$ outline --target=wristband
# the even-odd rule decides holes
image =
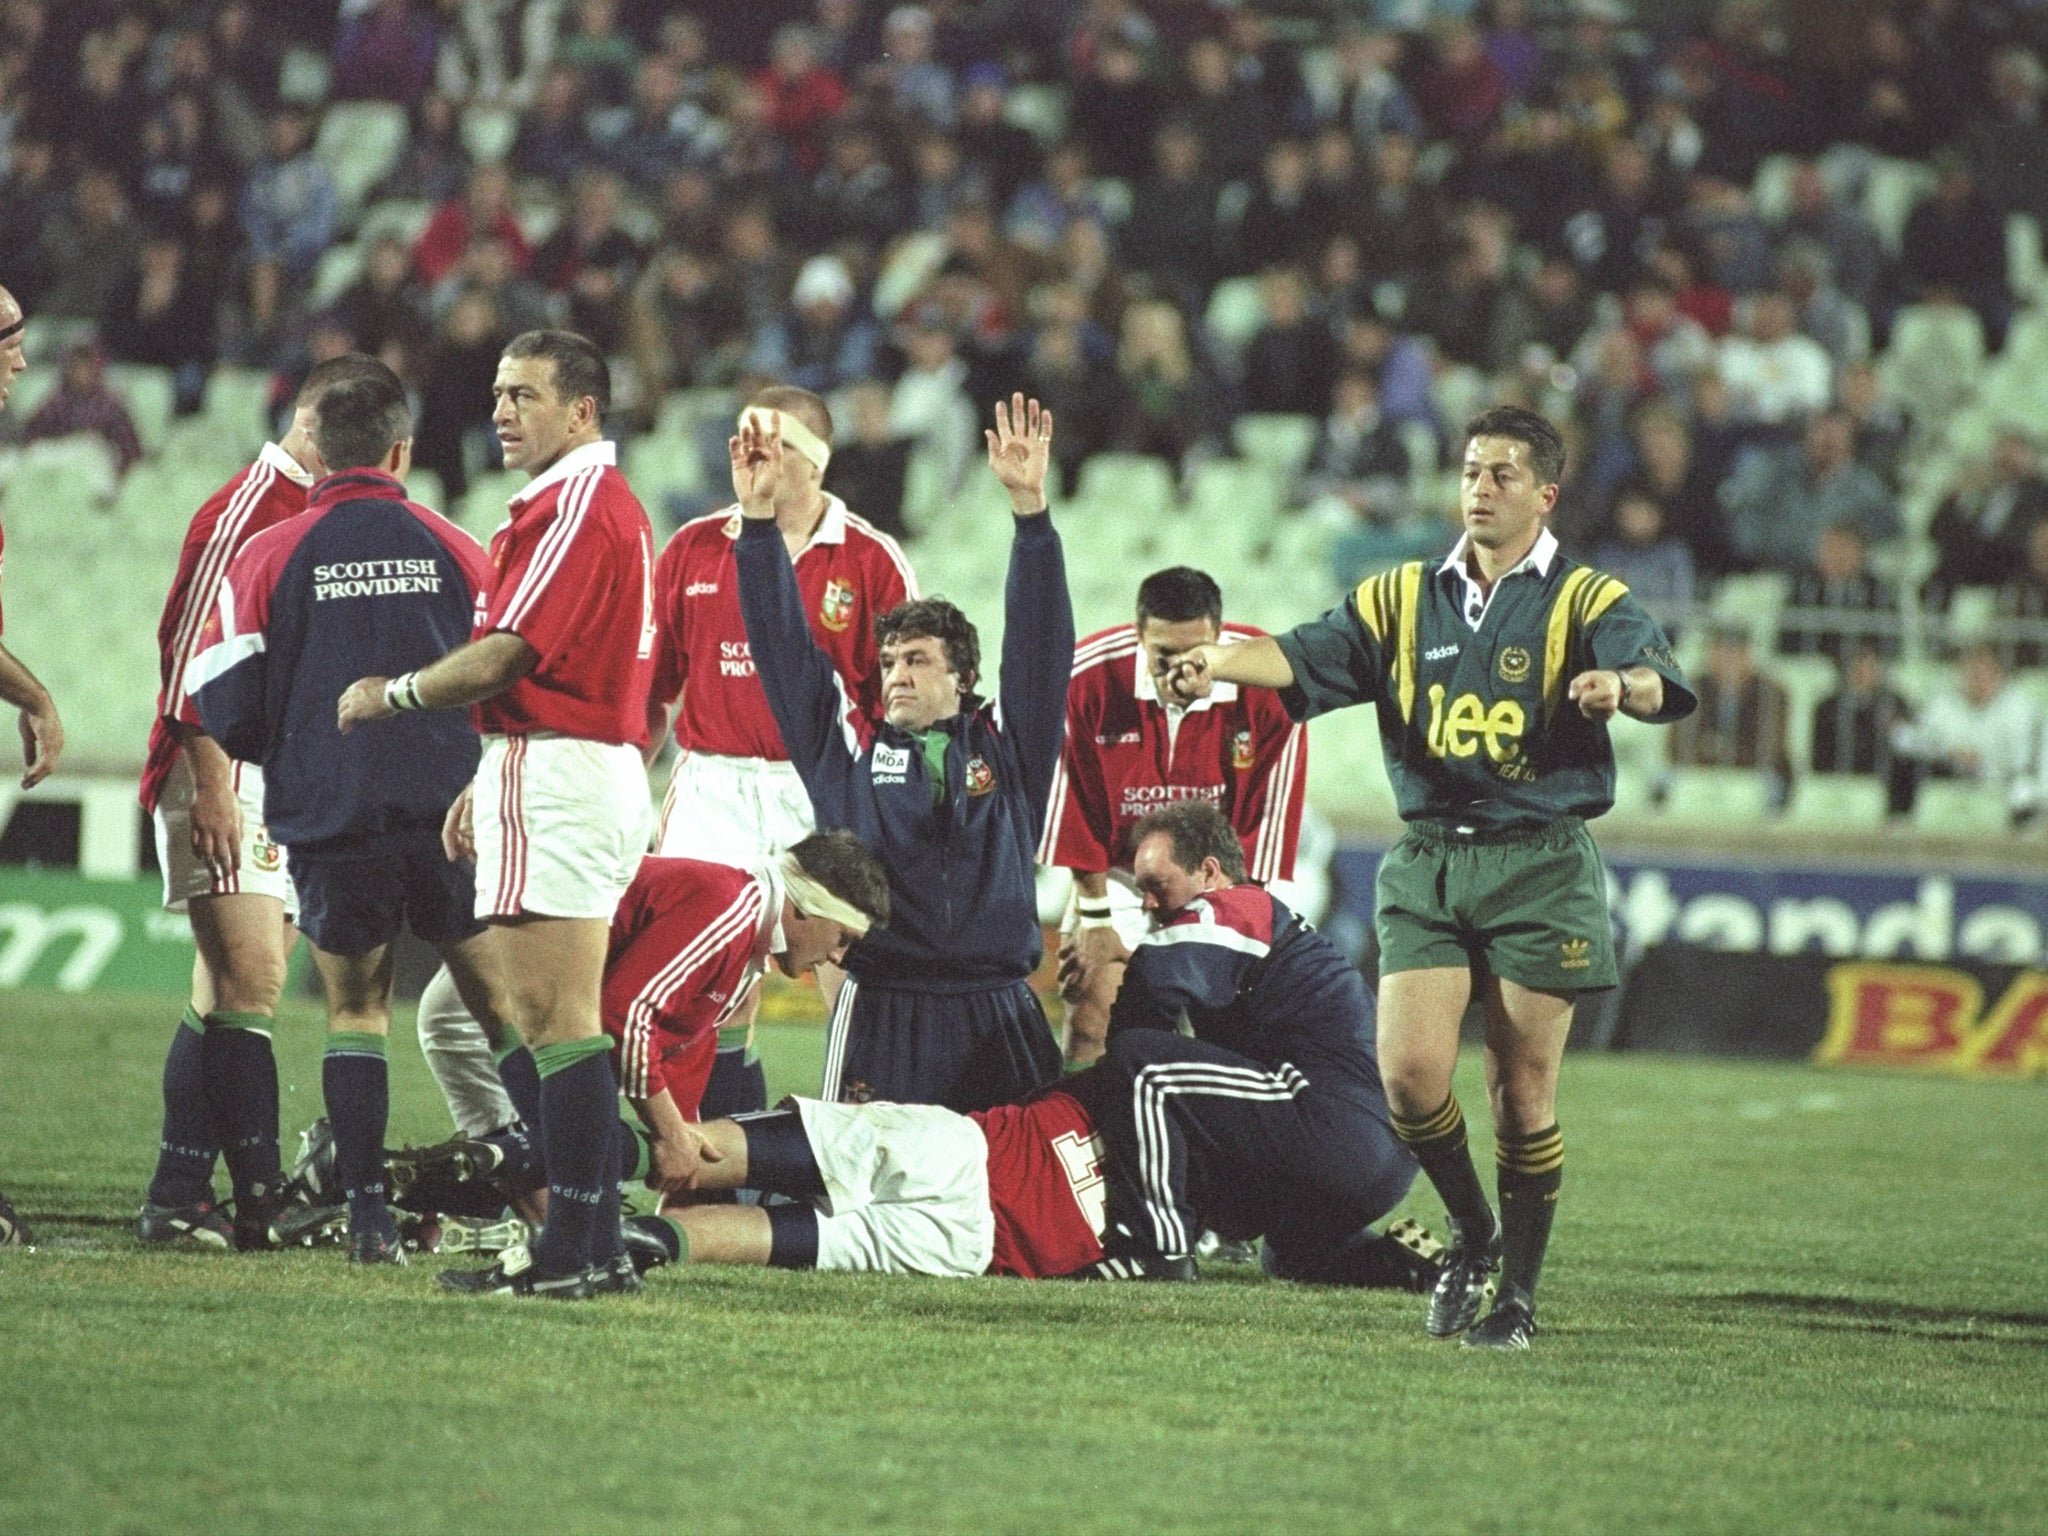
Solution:
[[[416,670],[387,681],[383,694],[385,705],[397,712],[419,711],[425,707],[418,693],[418,674]]]
[[[1616,668],[1616,673],[1619,689],[1619,702],[1617,707],[1618,711],[1626,711],[1629,699],[1629,685],[1625,671]]]
[[[1098,902],[1077,902],[1077,927],[1113,927],[1112,910],[1111,904],[1106,901]]]

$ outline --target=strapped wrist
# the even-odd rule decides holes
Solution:
[[[1618,710],[1626,711],[1630,696],[1630,686],[1625,670],[1621,669],[1616,669],[1619,692]]]
[[[414,671],[388,680],[383,691],[384,703],[391,709],[397,712],[419,711],[425,707],[420,697],[418,689],[418,672]]]

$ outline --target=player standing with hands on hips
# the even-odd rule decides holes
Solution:
[[[568,331],[535,331],[513,338],[501,357],[494,385],[494,421],[507,465],[531,476],[490,545],[492,584],[479,606],[469,643],[411,674],[359,679],[339,699],[342,731],[404,711],[475,705],[483,753],[474,785],[451,809],[447,833],[449,855],[476,857],[476,915],[487,923],[513,1021],[533,1055],[540,1079],[541,1137],[550,1190],[546,1220],[531,1248],[514,1247],[486,1271],[443,1271],[439,1281],[450,1290],[575,1298],[638,1287],[620,1242],[616,1152],[618,1086],[600,1021],[600,994],[612,915],[646,848],[652,819],[642,761],[654,643],[651,530],[644,510],[616,467],[616,447],[600,435],[611,392],[607,364],[590,340]]]
[[[1413,561],[1362,583],[1339,609],[1278,636],[1187,651],[1168,678],[1182,698],[1217,680],[1275,689],[1299,719],[1355,703],[1373,703],[1406,836],[1381,860],[1376,893],[1380,968],[1377,1053],[1396,1127],[1447,1204],[1455,1239],[1428,1309],[1427,1332],[1491,1348],[1526,1349],[1535,1331],[1534,1295],[1562,1179],[1563,1149],[1554,1100],[1576,996],[1617,983],[1603,866],[1584,823],[1612,807],[1615,765],[1605,726],[1617,712],[1664,724],[1697,707],[1662,632],[1617,580],[1565,558],[1544,521],[1556,503],[1566,452],[1554,425],[1532,411],[1501,406],[1468,424],[1459,498],[1465,533],[1438,566]],[[1485,1075],[1496,1132],[1500,1219],[1483,1195],[1452,1086],[1461,1019],[1476,984],[1485,1015]],[[1501,1282],[1493,1310],[1473,1326],[1496,1271]]]

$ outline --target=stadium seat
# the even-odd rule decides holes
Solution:
[[[1788,732],[1791,758],[1795,770],[1803,770],[1810,764],[1815,711],[1820,703],[1834,691],[1839,681],[1839,670],[1832,659],[1818,654],[1769,657],[1762,670],[1775,679],[1787,690],[1789,711]]]
[[[271,375],[259,369],[217,367],[207,381],[202,403],[202,414],[209,425],[252,451],[270,434]]]
[[[1263,294],[1257,277],[1241,276],[1221,279],[1212,290],[1204,314],[1204,323],[1211,336],[1232,353],[1241,353],[1265,322]]]
[[[1899,250],[1905,224],[1915,204],[1934,187],[1936,177],[1930,166],[1920,161],[1874,156],[1869,160],[1864,180],[1862,206],[1889,251],[1895,256]]]
[[[326,109],[312,148],[313,156],[328,168],[334,179],[344,217],[351,219],[359,211],[369,191],[387,176],[405,149],[410,134],[406,108],[394,102],[347,101],[335,103]]]
[[[1249,460],[1274,466],[1290,478],[1299,475],[1307,465],[1319,432],[1319,424],[1313,416],[1277,413],[1247,413],[1238,417],[1232,427],[1233,443],[1238,453]]]
[[[1983,324],[1975,312],[1959,304],[1926,302],[1904,306],[1895,318],[1889,345],[1878,363],[1889,397],[1912,404],[1916,429],[1929,439],[1938,439],[1947,422],[1971,397],[1986,351]]]
[[[1307,802],[1337,823],[1388,822],[1396,816],[1395,795],[1385,769],[1375,707],[1354,705],[1319,717],[1310,724]]]
[[[2005,230],[2005,243],[2008,280],[2013,293],[2021,302],[2033,302],[2048,294],[2048,260],[2044,260],[2042,228],[2039,219],[2031,213],[2016,212],[2008,215]]]
[[[336,243],[323,253],[314,271],[308,301],[315,312],[328,310],[356,283],[365,266],[367,247],[359,240]]]
[[[518,118],[510,108],[477,102],[464,108],[460,121],[460,137],[473,162],[480,164],[491,164],[507,159],[518,130]]]
[[[407,497],[416,503],[447,516],[445,490],[441,476],[437,472],[415,465],[408,473],[405,483]]]
[[[1790,574],[1782,571],[1763,571],[1753,573],[1725,576],[1715,586],[1709,605],[1710,618],[1715,622],[1741,624],[1749,629],[1754,650],[1760,657],[1774,644],[1779,617],[1790,593],[1791,581]]]
[[[527,477],[518,471],[496,470],[473,475],[458,512],[451,510],[448,515],[481,540],[487,542],[498,526],[507,520],[507,501],[525,485]]]
[[[668,510],[670,496],[691,497],[706,488],[694,439],[686,436],[679,438],[659,433],[649,433],[630,440],[621,456],[621,468],[653,521],[658,538],[675,520]]]
[[[1050,146],[1065,135],[1067,116],[1067,95],[1062,85],[1024,82],[1011,87],[1005,98],[1003,116],[1005,120],[1032,133],[1042,146]]]
[[[1787,825],[1799,830],[1822,832],[1874,830],[1883,825],[1887,796],[1884,785],[1874,776],[1849,774],[1808,774],[1796,778],[1787,808]]]
[[[144,364],[110,363],[106,372],[107,382],[127,406],[145,453],[153,455],[162,452],[175,407],[175,387],[171,370],[160,366]]]
[[[2010,814],[2002,792],[1994,786],[1972,781],[1933,779],[1922,783],[1915,799],[1912,817],[1914,829],[1928,835],[1966,837],[2002,837],[2010,832]]]
[[[1761,159],[1750,188],[1752,206],[1758,216],[1773,225],[1781,224],[1791,211],[1793,178],[1799,164],[1799,157],[1789,154],[1770,154]]]
[[[1084,460],[1078,475],[1077,497],[1098,506],[1106,513],[1115,507],[1123,517],[1147,519],[1168,515],[1174,506],[1175,492],[1173,467],[1166,460],[1148,455],[1104,451]]]
[[[1671,769],[1662,810],[1666,820],[1688,824],[1737,828],[1763,820],[1769,813],[1770,786],[1765,774],[1749,769],[1692,766]]]
[[[2000,620],[1998,608],[1999,593],[1997,587],[1985,586],[1960,587],[1951,594],[1943,628],[1945,639],[1952,646],[1996,638]]]

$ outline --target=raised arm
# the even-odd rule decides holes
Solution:
[[[1016,521],[1006,588],[1005,627],[998,695],[1000,728],[1014,739],[1033,803],[1042,822],[1064,737],[1067,692],[1074,656],[1075,629],[1061,543],[1047,513],[1045,486],[1053,428],[1053,414],[1020,393],[994,407],[994,427],[985,431],[990,469],[1007,491]]]

